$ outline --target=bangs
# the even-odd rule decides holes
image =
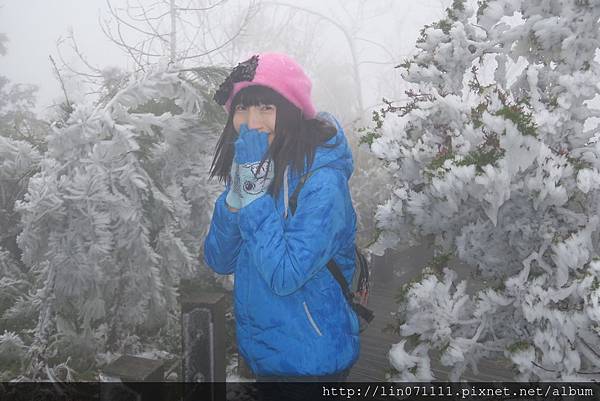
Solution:
[[[291,171],[300,175],[304,173],[307,166],[311,166],[314,160],[317,147],[334,147],[338,144],[330,145],[325,144],[329,139],[336,135],[337,131],[335,127],[318,119],[305,119],[300,109],[276,91],[268,87],[260,85],[251,85],[239,91],[232,99],[227,122],[219,139],[210,170],[210,177],[215,177],[231,186],[231,168],[235,152],[235,142],[238,138],[238,133],[235,128],[233,122],[236,106],[241,105],[245,107],[253,107],[263,105],[272,105],[276,107],[275,136],[264,157],[263,161],[269,158],[274,162],[274,179],[268,191],[277,198],[284,185],[284,179],[286,168],[291,166]]]
[[[287,101],[284,97],[272,89],[261,85],[252,85],[240,90],[236,95],[232,101],[232,111],[238,104],[246,107],[262,105],[271,105],[280,106]]]

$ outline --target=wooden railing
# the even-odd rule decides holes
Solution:
[[[195,284],[195,280],[182,280],[180,287],[181,319],[182,347],[182,380],[188,382],[224,382],[226,378],[226,362],[225,293],[200,290],[201,286]]]
[[[206,292],[196,280],[182,280],[179,289],[179,300],[181,307],[181,359],[181,374],[176,381],[188,383],[202,382],[221,383],[226,382],[226,351],[225,304],[226,294],[221,292]],[[122,386],[108,386],[104,389],[121,394],[132,394],[142,401],[157,399],[156,390],[174,390],[173,385],[165,388],[140,385],[136,386],[135,383],[168,381],[167,377],[170,370],[166,370],[168,363],[161,361],[129,355],[123,355],[103,368],[101,381],[124,382]],[[224,386],[203,387],[203,400],[224,400]],[[116,394],[102,394],[101,401],[113,399]],[[182,395],[187,394],[184,388],[176,393]],[[150,388],[153,392],[147,393]]]

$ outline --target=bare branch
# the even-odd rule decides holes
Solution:
[[[105,22],[106,26],[107,27],[105,27],[100,18],[101,17],[98,17],[98,21],[101,29],[105,36],[112,42],[120,47],[125,47],[126,45],[117,41],[113,35],[109,25]]]
[[[187,56],[190,51],[195,47],[194,45],[201,31],[204,32],[204,30],[198,29],[195,30],[194,38],[190,38],[186,30],[184,30],[186,29],[182,30],[183,34],[190,44],[187,48],[182,54],[183,57]]]
[[[229,0],[221,0],[216,3],[208,7],[202,8],[177,8],[178,11],[207,11],[212,9],[223,4],[224,3]]]
[[[208,29],[203,30],[203,40],[204,48],[206,51],[208,41],[207,40],[207,36],[209,36],[211,41],[212,45],[217,45],[218,41],[215,35],[216,30],[212,29],[211,25],[211,21],[210,18],[205,18],[205,22],[207,26]],[[211,64],[213,63],[212,58],[212,54],[209,53],[207,56]],[[198,13],[197,15],[199,19],[202,14]]]
[[[252,9],[253,8],[249,7],[239,28],[235,34],[227,40],[219,45],[205,52],[191,56],[182,57],[181,60],[183,60],[201,57],[222,49],[234,41],[238,37],[242,34],[249,20],[252,13]]]
[[[186,24],[194,29],[199,30],[203,27],[202,26],[194,24],[194,23],[189,21],[183,17],[181,16],[178,17],[179,21]]]
[[[398,62],[393,62],[375,61],[364,60],[357,63],[360,65],[366,64],[383,65],[396,65],[397,63]]]
[[[169,57],[170,62],[174,62],[177,54],[177,11],[175,7],[175,0],[170,0],[170,45],[169,51],[170,59]]]
[[[139,68],[144,69],[142,65],[139,60],[140,59],[137,59],[133,53],[133,49],[134,50],[139,52],[140,51],[132,47],[126,45],[121,32],[120,26],[121,25],[117,24],[117,32],[119,36],[121,43],[123,43],[125,48]]]
[[[86,96],[91,95],[99,95],[103,94],[101,90],[96,90],[92,91],[89,91],[84,93]]]
[[[283,3],[275,1],[267,1],[259,4],[259,6],[263,5],[266,6],[273,5],[271,6],[287,7],[287,8],[299,10],[325,20],[329,22],[335,26],[343,32],[346,33],[347,31],[346,27],[334,19],[315,11],[302,7],[291,4]]]
[[[169,11],[163,12],[163,13],[156,16],[147,16],[147,11],[145,10],[140,14],[136,16],[135,16],[128,12],[128,15],[132,20],[140,22],[146,22],[152,20],[161,20],[171,12]]]
[[[72,29],[70,29],[68,39],[69,39],[71,43],[71,47],[77,55],[82,62],[91,70],[99,74],[101,74],[101,70],[91,65],[80,50],[75,39]]]
[[[355,25],[355,21],[351,13],[348,11],[347,4],[345,1],[343,1],[339,3],[341,5],[341,9],[345,12],[346,16],[351,20],[353,25]]]
[[[150,6],[145,6],[141,0],[125,0],[125,8],[117,6],[115,0],[105,0],[110,13],[107,18],[100,22],[102,31],[112,43],[117,45],[130,56],[138,67],[149,64],[153,57],[169,56],[172,61],[184,61],[210,55],[211,53],[220,52],[235,41],[243,33],[254,10],[252,6],[248,8],[240,23],[229,33],[225,32],[221,41],[220,34],[224,31],[222,20],[217,30],[210,27],[212,21],[208,20],[204,23],[205,12],[223,5],[228,0],[216,0],[205,5],[192,0],[164,0],[156,1]],[[130,35],[140,34],[150,39],[136,43]],[[189,12],[198,14],[198,20],[193,19]],[[204,34],[205,39],[211,38],[213,42],[200,40]]]
[[[537,367],[545,371],[550,372],[557,372],[556,370],[548,369],[542,366],[534,361],[531,361],[532,364]]]
[[[156,27],[150,23],[150,17],[148,17],[147,12],[141,4],[139,0],[137,0],[138,4],[139,4],[143,14],[145,22],[156,35],[159,39],[165,42],[169,42],[167,40],[163,38],[164,35],[159,34],[158,29],[158,27]],[[166,11],[168,12],[162,14],[162,16],[168,15],[169,11]]]
[[[127,5],[125,9],[128,17],[133,21],[147,23],[151,20],[161,20],[164,16],[168,14],[168,11],[161,14],[157,16],[149,16],[148,13],[152,8],[149,10],[141,4],[139,0],[137,2],[139,6],[132,6],[129,4],[129,0],[126,0],[126,5]],[[141,13],[135,16],[132,11],[135,9],[140,9]],[[150,27],[153,28],[153,25],[149,24]]]
[[[600,358],[600,353],[599,353],[590,345],[579,335],[577,335],[577,338],[585,345],[587,349],[593,353],[597,358]]]
[[[356,40],[358,40],[372,44],[378,47],[384,51],[389,56],[391,60],[395,60],[396,58],[389,50],[389,49],[382,45],[382,44],[372,40],[360,37],[355,37]]]
[[[148,35],[156,35],[155,33],[149,32],[141,29],[130,23],[126,21],[118,15],[118,14],[113,8],[110,2],[110,0],[106,0],[109,10],[112,15],[116,20],[117,22],[117,26],[119,26],[119,22],[120,23],[143,34]],[[169,35],[163,34],[159,34],[156,36],[167,36]],[[119,30],[120,32],[120,27]]]
[[[71,103],[70,103],[63,79],[58,68],[57,67],[55,62],[52,56],[50,55],[49,54],[49,58],[52,65],[55,73],[61,85],[65,98],[66,103],[68,108],[72,109]]]
[[[147,13],[155,8],[159,3],[157,2],[150,5],[142,5],[139,0],[137,2],[139,6],[134,6],[130,5],[129,0],[126,0],[126,10],[127,14],[132,20],[140,22],[145,22],[145,18],[152,20],[160,19],[169,13],[168,12],[161,14],[163,15],[151,17],[147,17]],[[133,15],[132,10],[137,10],[138,8],[142,13],[138,15]]]
[[[108,25],[104,26],[101,22],[100,25],[103,32],[111,42],[124,49],[129,53],[132,51],[134,51],[143,55],[153,57],[160,57],[160,54],[156,54],[140,51],[140,50],[128,45],[125,43],[118,40],[113,36],[109,26]]]
[[[154,7],[158,6],[162,2],[157,1],[153,3],[145,5],[142,6],[142,5],[135,7],[137,6],[130,6],[128,0],[126,0],[127,7],[131,7],[132,9],[141,8],[150,9],[150,10],[154,9]]]
[[[95,79],[102,78],[102,75],[98,74],[92,74],[86,73],[79,71],[76,70],[67,63],[64,58],[61,51],[61,45],[64,41],[64,39],[60,38],[57,41],[57,53],[63,67],[67,69],[72,73],[79,76],[86,77],[91,79]]]

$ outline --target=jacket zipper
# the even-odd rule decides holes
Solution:
[[[310,312],[306,303],[307,302],[303,302],[303,305],[305,313],[311,325],[315,331],[319,336],[322,336],[322,334],[319,328],[313,318]]]

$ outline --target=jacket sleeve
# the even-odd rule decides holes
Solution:
[[[249,253],[261,276],[275,293],[281,296],[291,294],[297,290],[321,269],[325,267],[327,263],[339,250],[344,240],[343,232],[346,225],[346,208],[348,193],[348,188],[345,176],[337,170],[326,168],[317,170],[306,183],[299,195],[296,213],[288,217],[290,221],[285,229],[283,217],[276,211],[274,198],[268,194],[256,200],[240,210],[239,225],[242,238],[248,241]]]
[[[234,272],[242,241],[238,225],[238,213],[234,213],[228,210],[225,200],[228,192],[227,189],[216,201],[209,231],[204,243],[204,256],[206,264],[216,272],[220,274],[230,274]]]

